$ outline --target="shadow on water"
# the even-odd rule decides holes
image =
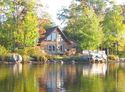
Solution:
[[[89,63],[91,64],[53,64],[33,65],[27,64],[21,65],[23,64],[5,65],[0,65],[0,92],[125,92],[124,86],[125,84],[125,64],[123,63],[117,63],[109,64],[101,63],[95,64]]]

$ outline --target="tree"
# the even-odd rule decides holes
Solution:
[[[113,45],[115,48],[115,45],[118,45],[118,42],[122,41],[120,40],[124,38],[125,30],[125,25],[123,23],[123,19],[124,19],[122,14],[122,10],[121,7],[117,6],[114,6],[110,11],[106,13],[103,23],[104,39],[105,37],[103,44],[104,47],[109,48],[113,48]]]
[[[104,13],[109,10],[109,7],[107,7],[108,4],[112,5],[113,3],[111,1],[105,0],[74,0],[73,2],[72,0],[70,7],[68,8],[72,7],[72,4],[74,7],[74,3],[75,3],[80,6],[86,6],[93,9],[96,14],[101,18],[102,18],[103,21]],[[60,10],[58,14],[57,14],[59,19],[62,20],[62,23],[65,23],[66,20],[71,18],[71,16],[69,16],[70,10],[67,8],[62,8],[64,9]]]
[[[104,13],[105,9],[106,9],[107,3],[111,3],[107,0],[75,0],[81,2],[82,4],[87,6],[93,8],[93,9],[97,15],[98,14]]]
[[[38,19],[36,15],[35,16],[33,12],[27,12],[27,14],[24,18],[24,21],[23,19],[18,27],[19,28],[15,33],[14,31],[14,35],[15,41],[17,45],[32,46],[36,45],[38,37],[38,20],[36,19]]]
[[[13,0],[15,1],[9,0],[3,0],[5,1],[1,1],[1,3],[3,6],[3,10],[2,12],[6,17],[7,18],[5,22],[2,23],[0,29],[4,31],[2,31],[0,32],[1,36],[2,36],[4,37],[0,40],[3,41],[5,41],[5,43],[0,43],[5,46],[9,49],[11,49],[19,46],[20,44],[24,46],[24,47],[27,46],[34,46],[36,44],[36,40],[38,37],[38,19],[37,15],[35,11],[35,0],[26,1],[24,0]],[[7,10],[4,9],[8,8],[7,9]],[[6,40],[3,39],[5,39],[6,37]]]
[[[66,29],[66,31],[65,31],[68,37],[77,43],[78,43],[78,46],[82,49],[97,49],[101,43],[103,38],[103,34],[101,24],[100,26],[100,21],[98,17],[95,13],[93,9],[85,5],[81,5],[73,4],[71,6],[70,13],[70,17],[71,17],[68,22]]]

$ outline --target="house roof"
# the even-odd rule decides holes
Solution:
[[[53,31],[57,30],[61,36],[64,40],[65,41],[70,44],[71,44],[70,40],[66,37],[64,33],[63,33],[57,26],[53,27],[46,29],[46,33],[44,34],[45,36],[41,38],[40,37],[38,43],[42,42],[42,41],[48,37]]]

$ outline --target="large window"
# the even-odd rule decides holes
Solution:
[[[51,36],[50,34],[47,38],[48,42],[49,41],[51,40]]]
[[[55,41],[56,39],[56,33],[54,32],[50,35],[52,35],[52,41]]]
[[[47,39],[49,41],[56,41],[57,36],[55,32],[54,32],[48,36]]]

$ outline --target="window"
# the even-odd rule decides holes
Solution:
[[[51,44],[50,46],[49,44],[48,49],[51,53],[52,49]]]
[[[54,31],[52,34],[52,41],[55,41],[56,39],[56,33]]]
[[[47,38],[48,42],[49,41],[51,40],[51,36],[50,34]]]
[[[63,46],[61,45],[59,49],[60,49],[61,53],[63,50]]]
[[[58,41],[62,41],[63,40],[60,34],[58,36]]]
[[[53,45],[48,45],[48,50],[49,52],[53,52],[56,51],[56,47]]]
[[[53,51],[57,50],[56,49],[54,45],[51,47],[53,47]]]

